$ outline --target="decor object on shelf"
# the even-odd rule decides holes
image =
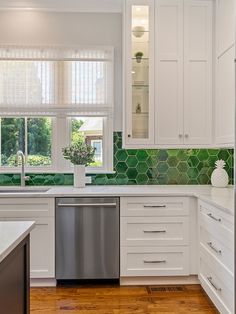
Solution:
[[[143,52],[140,51],[135,54],[135,55],[137,63],[141,63],[143,55]]]
[[[228,174],[224,168],[226,164],[224,160],[218,160],[215,162],[216,168],[212,173],[211,178],[211,180],[212,186],[217,187],[222,187],[222,188],[227,186],[229,182],[229,178]]]
[[[136,112],[137,114],[141,113],[141,105],[139,102],[136,107]]]
[[[133,34],[136,38],[140,38],[144,35],[145,31],[145,27],[143,26],[136,26],[134,27],[133,28]]]
[[[62,149],[63,155],[66,160],[70,160],[73,165],[74,163],[74,187],[77,188],[81,187],[85,187],[85,167],[94,162],[95,148],[90,145],[89,145],[85,143],[79,142],[77,143],[72,145],[68,147]]]

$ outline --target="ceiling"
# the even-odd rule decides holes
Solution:
[[[0,0],[0,9],[35,9],[53,11],[79,12],[122,12],[122,6],[123,0]]]

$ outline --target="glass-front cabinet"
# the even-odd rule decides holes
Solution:
[[[125,144],[132,146],[137,144],[154,144],[153,127],[154,129],[154,92],[153,94],[154,81],[154,1],[150,0],[141,1],[137,0],[127,0],[125,8],[125,20],[124,35],[125,41],[124,46],[124,71],[125,75],[124,79],[125,99],[125,117],[124,121],[125,125]]]

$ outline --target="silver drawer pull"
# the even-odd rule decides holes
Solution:
[[[57,207],[96,207],[105,206],[114,207],[118,205],[115,203],[74,203],[76,204],[70,203],[71,204],[67,203],[64,204],[58,203]]]
[[[166,233],[166,230],[145,230],[142,232],[147,233]]]
[[[207,216],[214,220],[218,222],[221,222],[221,218],[217,218],[215,217],[210,213],[208,214],[207,215]]]
[[[207,277],[207,279],[209,282],[213,287],[216,291],[220,292],[223,290],[221,288],[217,287],[217,286],[213,281],[212,277]]]
[[[147,264],[155,264],[166,263],[166,260],[158,260],[150,261],[144,260],[143,262]]]
[[[143,205],[144,208],[166,208],[166,205]]]
[[[209,242],[207,243],[210,248],[218,254],[221,254],[222,252],[222,251],[217,249],[212,243],[213,242]]]

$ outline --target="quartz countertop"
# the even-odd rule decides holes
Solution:
[[[5,257],[15,249],[18,245],[30,232],[34,227],[35,222],[31,221],[2,221],[4,222],[0,222],[0,264],[4,259]]]
[[[84,188],[75,188],[72,186],[60,186],[48,187],[48,192],[41,192],[38,186],[39,191],[35,192],[36,186],[32,192],[20,193],[6,192],[7,188],[5,187],[0,187],[0,193],[0,197],[29,197],[78,197],[102,197],[106,196],[110,197],[135,196],[135,197],[139,196],[143,197],[148,196],[177,196],[196,197],[222,209],[230,214],[234,215],[234,190],[232,186],[225,188],[215,188],[209,185],[126,185],[118,186],[120,185],[94,186],[88,185]],[[10,191],[14,187],[8,187]],[[5,192],[1,192],[2,188]]]

